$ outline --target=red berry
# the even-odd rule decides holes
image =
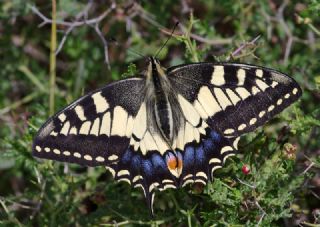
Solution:
[[[242,168],[243,175],[244,174],[246,175],[250,173],[250,167],[246,165],[243,165]]]

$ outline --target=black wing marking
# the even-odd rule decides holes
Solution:
[[[223,63],[211,64],[213,63],[198,63],[169,68],[168,71],[168,77],[176,90],[190,102],[205,120],[211,128],[228,137],[237,137],[245,133],[250,132],[262,125],[295,101],[301,96],[302,92],[299,86],[293,79],[286,75],[275,70],[257,66],[243,64]]]
[[[33,147],[33,155],[37,157],[67,162],[77,163],[90,166],[105,165],[109,165],[118,161],[128,147],[132,131],[134,119],[144,98],[144,92],[145,80],[141,78],[132,78],[113,83],[80,98],[62,110],[52,117],[42,126],[34,140]]]

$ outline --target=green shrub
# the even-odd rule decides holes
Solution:
[[[69,34],[61,51],[57,56],[57,68],[55,110],[59,109],[86,92],[97,88],[110,81],[132,76],[145,69],[145,61],[132,53],[137,51],[144,55],[154,55],[167,38],[162,29],[170,31],[177,19],[185,29],[179,26],[174,35],[158,56],[165,66],[196,61],[236,61],[268,66],[285,72],[295,78],[304,90],[302,99],[254,133],[244,136],[240,142],[238,155],[228,161],[226,167],[216,172],[216,179],[205,187],[196,185],[176,190],[168,190],[155,195],[155,217],[151,218],[142,193],[139,189],[133,189],[126,183],[116,183],[103,168],[90,168],[44,160],[37,160],[31,156],[32,140],[37,130],[49,116],[49,64],[50,26],[38,27],[42,20],[30,10],[33,4],[45,15],[50,17],[51,5],[49,1],[14,1],[4,0],[0,6],[0,57],[0,121],[2,126],[0,132],[0,225],[5,226],[78,226],[120,225],[211,226],[291,226],[302,222],[307,226],[315,226],[320,223],[317,210],[320,206],[318,192],[320,162],[319,158],[320,110],[319,69],[320,29],[319,13],[320,3],[316,1],[286,1],[279,5],[273,1],[143,1],[131,4],[126,1],[117,1],[117,8],[98,25],[108,41],[114,36],[119,44],[109,41],[110,71],[104,61],[103,44],[93,28],[84,24]],[[86,1],[65,0],[58,3],[58,20],[71,21],[86,5]],[[111,6],[100,0],[89,12],[89,18],[95,18]],[[65,26],[58,26],[58,42],[62,39]],[[234,52],[242,45],[258,36],[258,41],[244,45],[240,52]],[[250,172],[245,174],[242,170],[244,164],[250,168]],[[125,29],[131,24],[130,30]]]

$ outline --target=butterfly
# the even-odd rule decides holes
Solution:
[[[33,147],[33,153],[35,157],[79,164],[89,166],[105,166],[111,173],[116,180],[127,182],[135,187],[141,187],[152,212],[155,191],[181,187],[191,183],[200,183],[204,185],[209,181],[213,180],[215,170],[222,167],[227,158],[237,153],[237,146],[240,136],[254,130],[265,123],[298,99],[302,93],[301,88],[292,78],[278,71],[268,68],[245,64],[231,63],[196,63],[180,65],[166,69],[161,66],[159,61],[153,57],[149,57],[147,69],[142,77],[134,77],[118,81],[83,96],[53,116],[41,127],[34,140]]]

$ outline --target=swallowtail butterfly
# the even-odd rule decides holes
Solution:
[[[112,83],[80,98],[50,118],[40,129],[34,141],[33,148],[33,155],[37,157],[90,166],[105,166],[111,173],[116,180],[127,182],[135,187],[141,187],[151,210],[155,191],[171,188],[183,187],[187,184],[196,182],[205,184],[213,179],[213,174],[215,170],[222,167],[228,157],[234,155],[237,151],[237,144],[241,135],[252,131],[266,122],[294,102],[301,96],[302,92],[299,86],[292,78],[275,70],[252,65],[233,63],[199,63],[180,65],[166,69],[162,67],[157,59],[150,57],[147,69],[144,76],[126,79]]]

